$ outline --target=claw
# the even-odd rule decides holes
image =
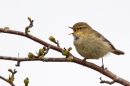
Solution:
[[[84,58],[82,61],[82,65],[85,66],[85,63],[87,58]]]

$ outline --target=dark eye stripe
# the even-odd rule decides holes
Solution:
[[[80,30],[83,28],[81,27],[77,28]]]

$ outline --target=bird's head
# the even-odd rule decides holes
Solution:
[[[87,32],[87,30],[91,29],[91,28],[87,23],[83,22],[80,22],[76,23],[72,26],[74,27],[68,27],[70,28],[74,31],[71,33],[73,36],[79,37]]]

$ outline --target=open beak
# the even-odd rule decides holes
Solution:
[[[67,35],[70,35],[74,33],[74,31],[71,33]],[[73,28],[68,26],[70,28],[73,30]]]
[[[68,27],[72,29],[72,27],[69,27],[68,25]]]

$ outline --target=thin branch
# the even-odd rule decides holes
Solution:
[[[5,30],[4,28],[0,28],[0,32],[11,34],[18,35],[26,37],[30,39],[43,45],[47,47],[50,46],[50,48],[55,50],[59,52],[63,51],[62,50],[62,49],[58,47],[48,43],[34,36],[29,34],[25,34],[24,32],[12,30]]]
[[[116,80],[115,82],[119,83],[126,86],[130,86],[130,82],[124,79],[119,77],[111,72],[107,69],[104,69],[103,73],[102,70],[100,66],[96,66],[98,65],[85,61],[87,62],[84,62],[84,66],[88,67],[99,72],[108,77],[112,79],[112,80]],[[48,43],[40,39],[29,34],[26,34],[23,32],[12,30],[5,30],[4,28],[0,28],[0,32],[12,34],[23,36],[28,38],[43,45],[47,47],[50,46],[50,50],[51,49],[55,50],[61,53],[63,49],[61,48]],[[0,56],[0,59],[9,60],[18,61],[19,58],[19,61],[34,61],[39,60],[37,61],[51,62],[49,61],[54,62],[68,62],[66,58],[46,58],[42,59],[36,58],[30,59],[26,57],[24,58],[20,58],[10,57]],[[74,56],[70,53],[69,52],[69,56],[72,56],[73,58],[72,62],[82,65],[83,65],[82,62],[82,60]]]
[[[7,82],[12,86],[16,86],[12,83],[11,83],[5,78],[1,76],[0,77],[0,78],[6,82]]]
[[[53,58],[49,57],[44,57],[43,59],[35,58],[21,57],[20,58],[7,56],[0,56],[0,59],[6,60],[17,61],[23,62],[24,61],[37,61],[50,62],[68,62],[66,58],[64,57]]]
[[[58,48],[59,47],[60,47],[58,39],[56,43]]]
[[[10,74],[8,78],[7,78],[0,76],[0,78],[6,82],[8,82],[11,86],[15,86],[13,82],[14,80],[14,76],[17,72],[14,68],[14,71],[11,70],[13,69],[8,69],[9,72],[11,72],[11,77]]]

